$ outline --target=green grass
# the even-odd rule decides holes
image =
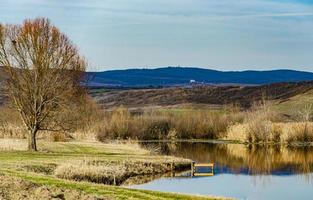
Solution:
[[[115,161],[140,160],[148,160],[154,162],[163,162],[168,161],[169,157],[148,154],[147,151],[140,149],[132,144],[104,144],[93,142],[83,142],[53,143],[45,142],[39,141],[39,152],[15,151],[0,151],[0,173],[1,173],[7,176],[11,176],[38,184],[48,186],[80,191],[89,194],[102,196],[115,199],[213,199],[208,197],[192,196],[167,193],[132,189],[116,186],[111,186],[86,182],[76,182],[57,178],[52,174],[35,173],[24,169],[23,166],[33,166],[37,169],[43,168],[46,166],[56,166],[68,161],[87,159],[96,159],[105,162]]]
[[[304,109],[308,105],[313,104],[313,90],[311,90],[307,92],[302,94],[297,95],[292,97],[286,101],[282,102],[278,102],[275,104],[274,104],[272,109],[278,112],[279,113],[281,113],[293,116],[299,114],[298,112]]]
[[[2,170],[2,173],[6,175],[13,176],[39,184],[49,186],[53,186],[68,189],[81,191],[88,194],[98,195],[107,197],[111,197],[115,199],[200,199],[211,199],[213,198],[206,197],[194,196],[182,195],[171,193],[156,192],[152,191],[131,189],[121,187],[113,186],[109,186],[97,184],[94,184],[86,182],[80,182],[68,181],[47,176],[35,175],[31,173],[18,172],[10,170]]]

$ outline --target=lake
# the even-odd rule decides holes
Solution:
[[[190,142],[168,143],[160,142],[158,143],[143,143],[145,147],[157,149],[163,154],[177,156],[191,159],[198,163],[214,163],[214,175],[205,177],[191,177],[190,172],[180,173],[173,177],[163,177],[157,178],[147,183],[130,186],[132,188],[154,190],[159,191],[216,196],[231,197],[239,199],[312,199],[313,195],[313,147],[307,147],[266,146],[258,145],[229,144],[221,142],[207,142],[203,143],[199,142],[194,143]]]

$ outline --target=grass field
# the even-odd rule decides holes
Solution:
[[[306,108],[307,105],[312,105],[313,103],[313,90],[310,90],[310,91],[294,96],[284,101],[277,101],[273,106],[273,110],[278,111],[276,112],[282,113],[293,116],[298,114]]]
[[[132,143],[121,144],[121,143],[104,144],[96,142],[80,142],[54,143],[39,141],[39,152],[28,152],[23,149],[27,147],[25,140],[0,140],[0,177],[0,199],[9,199],[23,197],[22,199],[45,198],[50,195],[50,197],[59,196],[69,199],[66,195],[71,194],[80,199],[213,199],[208,197],[199,197],[175,194],[130,189],[119,186],[112,186],[84,181],[79,182],[57,178],[54,174],[54,170],[60,165],[70,162],[78,161],[95,160],[100,163],[105,163],[109,165],[116,162],[146,162],[159,163],[182,162],[188,162],[178,158],[155,155],[146,150],[142,149],[137,145]],[[18,192],[11,185],[16,182],[22,188],[24,188],[24,193]]]
[[[129,108],[138,108],[154,106],[172,106],[184,104],[194,104],[217,105],[223,105],[236,104],[246,108],[250,107],[254,102],[259,101],[265,98],[269,100],[288,101],[288,99],[307,92],[313,89],[313,82],[308,82],[278,83],[266,85],[254,86],[205,86],[183,87],[179,87],[155,89],[143,89],[121,90],[112,90],[108,92],[102,92],[98,89],[95,93],[91,91],[90,94],[95,100],[99,104],[105,108],[109,109],[110,108],[122,105]]]

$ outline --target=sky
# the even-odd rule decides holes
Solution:
[[[313,71],[313,0],[0,0],[0,23],[21,23],[25,18],[48,17],[63,32],[67,34],[79,48],[81,54],[85,56],[89,63],[89,70],[96,71],[131,68],[152,68],[168,66],[185,66],[200,67],[228,71],[254,70],[289,69],[308,71]]]

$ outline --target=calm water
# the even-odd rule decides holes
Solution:
[[[183,173],[174,178],[168,177],[158,178],[147,183],[139,185],[131,186],[133,188],[182,193],[207,195],[231,197],[242,199],[313,199],[313,148],[306,147],[296,148],[277,146],[249,146],[238,144],[198,143],[186,143],[155,143],[143,144],[146,146],[153,146],[159,148],[162,154],[179,156],[192,159],[197,162],[215,162],[214,172],[214,176],[206,177],[190,177],[190,172]]]

